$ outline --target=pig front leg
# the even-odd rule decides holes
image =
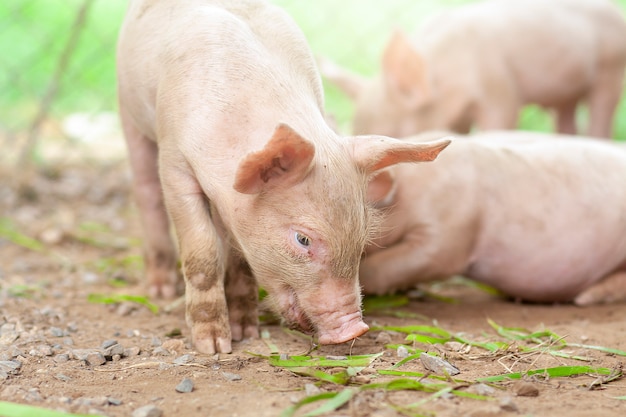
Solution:
[[[171,217],[174,223],[179,242],[180,253],[185,281],[186,309],[186,318],[191,331],[193,343],[198,351],[209,354],[231,352],[231,333],[229,323],[224,284],[226,263],[227,259],[223,243],[211,218],[209,203],[192,173],[186,169],[186,162],[182,158],[176,159],[176,151],[169,149],[167,153],[162,148],[161,167],[161,176],[166,204]]]
[[[122,124],[128,148],[131,168],[133,175],[133,188],[144,235],[144,256],[146,280],[150,297],[156,297],[173,298],[177,292],[178,281],[177,266],[177,252],[170,233],[168,216],[165,208],[163,195],[157,167],[158,151],[156,143],[140,133],[125,114],[121,111]]]
[[[365,294],[381,295],[391,293],[409,288],[421,281],[420,276],[427,276],[428,255],[431,251],[424,247],[416,246],[415,242],[404,241],[395,245],[367,255],[361,262],[359,273],[359,280]]]
[[[244,338],[259,338],[258,323],[258,287],[248,264],[236,250],[231,249],[229,255],[228,267],[226,273],[226,280],[225,291],[228,308],[230,325],[233,340],[238,341]]]
[[[589,107],[590,121],[588,135],[594,137],[611,138],[613,127],[613,119],[615,111],[619,103],[623,89],[624,70],[622,66],[617,66],[602,69],[598,74],[594,85],[589,95]]]
[[[574,300],[575,305],[586,306],[597,304],[603,304],[619,302],[626,300],[626,271],[618,271],[606,277],[602,280],[583,291]]]

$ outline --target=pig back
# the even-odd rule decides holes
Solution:
[[[236,124],[243,133],[248,126],[259,128],[259,120],[268,120],[263,135],[266,140],[276,125],[276,115],[271,113],[276,107],[313,109],[319,114],[323,105],[323,91],[310,50],[302,33],[284,11],[266,2],[249,0],[234,2],[226,1],[188,0],[183,8],[176,0],[136,0],[131,3],[120,33],[117,56],[120,103],[130,114],[131,118],[142,132],[154,140],[158,139],[157,120],[163,125],[183,126],[195,122],[213,129]],[[307,102],[305,106],[279,102],[294,98],[294,94],[283,94],[290,90],[300,91],[299,98]],[[232,110],[244,105],[250,111],[243,117]]]

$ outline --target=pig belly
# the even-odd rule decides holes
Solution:
[[[624,263],[626,251],[626,239],[607,240],[598,245],[591,245],[587,242],[581,241],[574,245],[565,234],[561,239],[550,242],[535,240],[525,247],[513,246],[493,248],[489,257],[474,262],[466,273],[468,277],[488,284],[511,296],[529,301],[543,302],[570,301],[582,291],[600,280]]]

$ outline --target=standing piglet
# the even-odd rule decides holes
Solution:
[[[324,123],[321,82],[303,35],[283,11],[263,1],[132,0],[118,40],[118,66],[120,113],[129,150],[137,201],[146,237],[145,254],[146,273],[151,296],[172,297],[177,292],[176,249],[169,235],[168,215],[175,227],[186,286],[186,315],[196,349],[207,353],[232,351],[231,341],[258,335],[256,279],[268,292],[273,307],[291,323],[309,331],[317,331],[320,343],[339,343],[355,338],[368,330],[361,316],[358,264],[372,225],[371,211],[364,201],[368,179],[373,172],[399,162],[432,160],[448,142],[413,144],[382,137],[340,138]]]
[[[595,140],[524,132],[482,133],[471,139],[456,139],[435,162],[419,166],[403,164],[381,172],[370,184],[369,195],[387,214],[381,233],[367,248],[360,272],[361,283],[366,293],[380,294],[408,288],[419,282],[457,275],[462,275],[490,285],[513,297],[537,302],[570,301],[583,305],[626,298],[626,148]]]
[[[428,130],[447,129],[466,134],[474,124],[481,129],[512,129],[516,127],[519,110],[526,104],[535,104],[556,110],[559,133],[576,133],[575,112],[579,102],[587,101],[590,114],[589,136],[611,137],[614,112],[620,98],[626,61],[626,23],[618,7],[609,0],[489,0],[445,11],[427,21],[411,40],[400,31],[393,35],[383,54],[382,74],[373,80],[367,80],[346,71],[327,61],[322,61],[321,72],[356,101],[353,128],[355,134],[371,133],[402,137]]]

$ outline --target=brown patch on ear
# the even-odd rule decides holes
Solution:
[[[389,88],[399,93],[405,98],[413,101],[420,97],[428,95],[428,89],[426,75],[426,65],[419,53],[412,46],[410,40],[404,32],[396,30],[393,34],[384,52],[382,64],[384,77],[387,83]]]
[[[389,205],[395,192],[395,184],[393,175],[391,171],[389,169],[376,172],[370,181],[369,181],[366,195],[367,201],[377,206],[385,206]]]
[[[417,143],[379,136],[370,136],[368,137],[355,137],[352,142],[353,146],[353,155],[356,164],[370,174],[395,164],[405,162],[427,162],[436,159],[440,152],[444,149],[451,143],[451,139],[442,139],[430,142]]]
[[[256,194],[266,187],[279,184],[294,184],[302,180],[309,170],[315,151],[314,145],[303,138],[289,126],[285,124],[279,124],[272,137],[262,150],[248,154],[240,162],[233,187],[239,192],[246,194]]]

